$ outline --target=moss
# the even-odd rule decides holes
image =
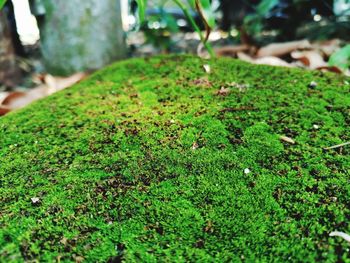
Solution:
[[[98,72],[84,82],[0,119],[0,226],[0,261],[23,261],[37,259],[41,261],[90,261],[125,260],[130,262],[185,261],[303,261],[349,261],[348,244],[339,238],[329,237],[329,233],[334,230],[350,232],[350,209],[348,205],[350,194],[349,174],[350,168],[349,147],[327,151],[322,148],[349,140],[350,101],[348,80],[337,75],[265,66],[256,66],[233,60],[221,59],[208,62],[194,57],[185,56],[126,60]],[[295,145],[280,141],[281,134],[296,140]],[[204,63],[210,63],[212,74],[206,74],[202,68]],[[221,87],[230,88],[230,92],[218,92]],[[313,88],[308,87],[312,80],[319,84]],[[33,204],[32,197],[38,197],[40,201]]]

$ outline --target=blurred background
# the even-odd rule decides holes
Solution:
[[[29,101],[48,95],[74,83],[93,71],[119,59],[170,53],[191,53],[203,56],[207,56],[199,37],[180,8],[171,0],[149,0],[146,9],[146,19],[141,24],[138,17],[136,1],[130,0],[8,0],[0,13],[0,115],[6,113],[12,109],[21,107]],[[254,63],[306,68],[332,71],[343,74],[349,74],[350,56],[350,0],[211,0],[211,14],[217,23],[210,33],[209,42],[213,47],[217,56],[227,56],[244,60]],[[200,15],[188,5],[192,17],[204,32],[205,26]],[[14,101],[27,96],[27,101],[13,105]]]

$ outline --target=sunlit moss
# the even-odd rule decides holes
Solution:
[[[123,259],[130,262],[184,261],[217,262],[246,260],[250,262],[261,261],[332,261],[348,259],[347,242],[327,235],[334,230],[349,232],[350,164],[349,147],[328,151],[322,148],[350,140],[349,124],[350,120],[350,87],[342,76],[292,69],[252,65],[234,60],[224,59],[205,61],[195,57],[183,56],[128,60],[108,67],[75,86],[0,119],[0,261],[22,261],[36,259],[43,261],[79,261],[84,258],[89,262]],[[281,135],[292,138],[295,144],[280,140]],[[211,74],[205,73],[203,64],[211,64]],[[228,88],[230,92],[218,93],[221,87]],[[318,82],[316,87],[309,88],[310,81]],[[39,198],[39,202],[33,203],[32,197]]]

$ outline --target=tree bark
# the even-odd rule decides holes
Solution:
[[[117,59],[124,58],[126,55],[121,17],[120,2],[119,0],[47,0],[41,0],[46,13],[38,18],[41,37],[42,51],[45,64],[49,72],[58,75],[67,75],[78,71],[93,70],[100,68],[109,63]]]
[[[11,35],[9,24],[7,20],[7,16],[4,10],[0,10],[0,84],[8,87],[12,87],[19,83],[21,74],[19,67],[17,66],[15,52]]]

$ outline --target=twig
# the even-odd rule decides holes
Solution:
[[[206,31],[206,35],[204,40],[204,44],[208,41],[210,34],[212,30],[212,29],[209,25],[203,13],[201,5],[199,1],[200,0],[196,0],[195,3],[195,4],[197,11],[198,12],[205,27]]]
[[[205,39],[205,38],[202,33],[202,32],[197,24],[190,13],[187,7],[179,0],[174,0],[174,1],[183,11],[185,15],[194,29],[199,35],[200,39],[204,46],[207,50],[211,58],[215,57],[215,54],[212,47],[211,46]]]
[[[350,145],[350,142],[347,142],[340,144],[329,147],[324,148],[324,150],[330,150],[340,148],[344,146]]]

